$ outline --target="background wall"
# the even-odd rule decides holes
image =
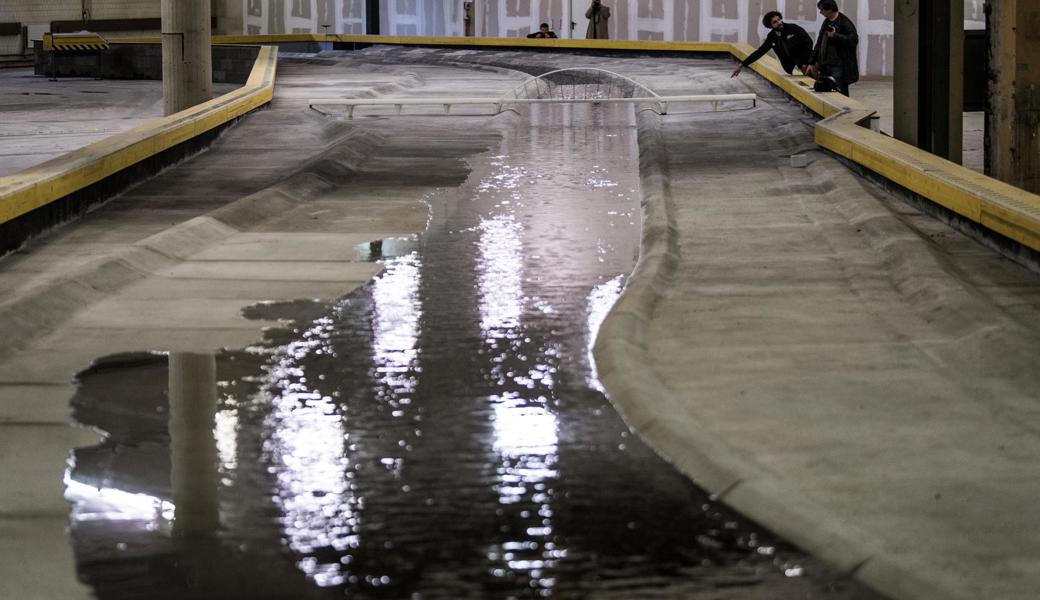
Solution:
[[[83,18],[84,14],[93,19],[148,18],[156,18],[160,16],[160,0],[0,0],[0,22],[17,22],[28,26],[30,39],[42,39],[43,33],[49,30],[49,22],[59,20],[73,20]],[[8,54],[18,51],[19,39],[15,36],[0,36],[0,54]]]
[[[799,24],[815,36],[820,23],[814,0],[603,0],[613,10],[609,26],[611,38],[677,41],[735,41],[757,45],[767,32],[760,24],[761,15],[768,10],[781,10],[787,21]],[[217,33],[275,34],[280,33],[365,33],[365,0],[181,0],[186,1],[210,1],[218,23]],[[51,20],[79,19],[84,9],[93,19],[159,17],[160,0],[1,0],[0,22],[19,22],[30,25],[30,38],[39,39]],[[458,36],[463,34],[463,0],[380,0],[380,32],[390,35],[419,35]],[[550,22],[554,31],[561,32],[564,0],[476,0],[476,35],[492,37],[522,37],[537,29],[539,22]],[[842,11],[853,19],[861,35],[860,54],[861,70],[868,75],[892,76],[893,70],[893,0],[838,0]],[[984,29],[983,0],[964,0],[966,28]],[[590,0],[574,0],[574,37],[584,37],[588,21],[583,17]],[[17,45],[17,38],[0,37],[0,55]]]

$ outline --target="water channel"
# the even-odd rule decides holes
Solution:
[[[68,497],[74,501],[71,528],[79,572],[101,599],[154,598],[868,598],[862,590],[823,571],[808,557],[721,506],[641,443],[614,412],[599,385],[590,353],[596,332],[636,261],[640,224],[638,158],[632,106],[536,106],[528,118],[502,122],[502,148],[471,159],[473,174],[461,188],[432,193],[430,229],[417,240],[388,242],[371,249],[386,269],[375,281],[329,305],[302,302],[254,307],[251,315],[292,319],[290,327],[269,331],[258,346],[206,355],[152,352],[105,357],[82,374],[73,406],[78,420],[110,434],[103,445],[78,449],[66,478]]]

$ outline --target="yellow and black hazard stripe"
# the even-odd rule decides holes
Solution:
[[[43,48],[49,51],[71,51],[94,50],[104,50],[109,48],[109,42],[98,34],[94,33],[58,34],[44,33]]]

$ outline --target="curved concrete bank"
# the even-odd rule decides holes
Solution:
[[[632,427],[678,467],[734,507],[886,595],[903,599],[1033,598],[1040,587],[1040,543],[1033,534],[1040,515],[1034,457],[1039,453],[1036,355],[1040,352],[1040,279],[856,178],[823,154],[807,169],[790,169],[786,156],[811,144],[810,128],[765,108],[753,116],[640,116],[645,229],[640,260],[623,296],[602,326],[594,355],[610,397]]]

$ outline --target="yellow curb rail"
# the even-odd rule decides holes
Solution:
[[[271,101],[273,93],[278,51],[276,46],[262,46],[246,84],[233,91],[185,110],[104,139],[46,162],[0,179],[0,223],[5,223],[100,181],[141,161],[235,119]]]
[[[986,176],[895,139],[863,128],[856,125],[857,111],[845,111],[829,117],[817,125],[815,138],[817,143],[958,214],[1035,250],[1040,250],[1040,196]]]
[[[815,126],[815,140],[818,145],[861,165],[895,183],[970,220],[1036,251],[1040,251],[1040,196],[987,176],[893,138],[861,126],[875,111],[854,100],[835,93],[814,93],[809,78],[788,75],[781,70],[777,61],[769,57],[751,65],[758,73],[824,119]],[[734,44],[731,53],[742,61],[753,49],[745,44]]]

